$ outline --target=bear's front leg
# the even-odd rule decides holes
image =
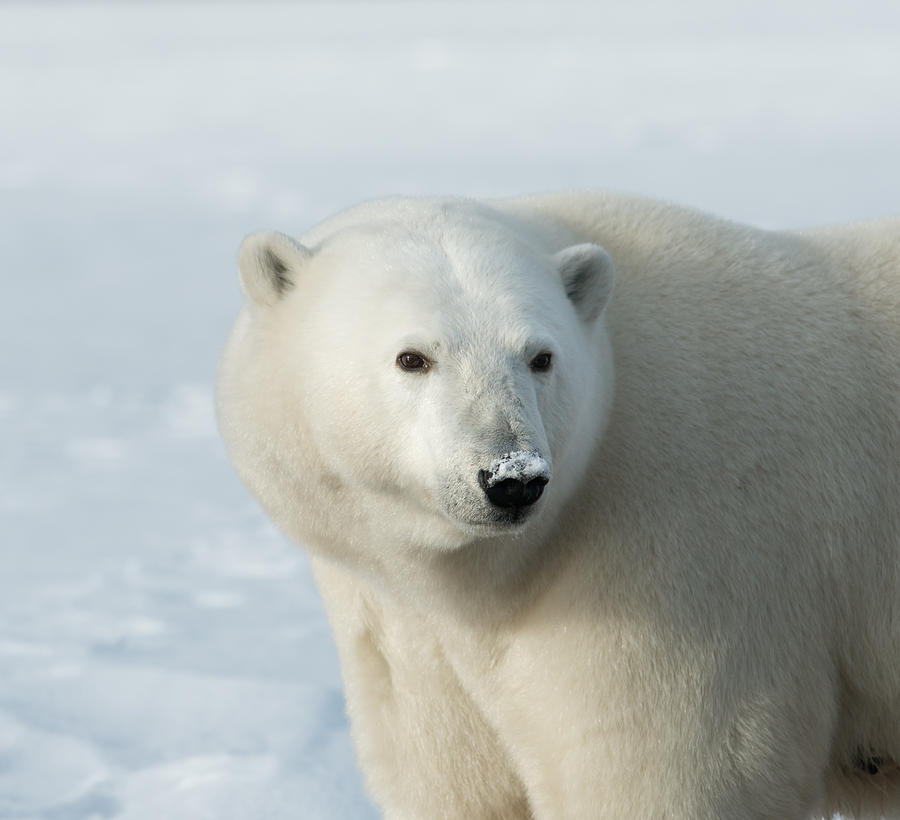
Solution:
[[[533,820],[523,786],[511,767],[509,756],[448,663],[441,644],[419,614],[400,609],[356,585],[334,567],[314,564],[318,581],[331,618],[340,655],[349,715],[359,763],[370,793],[388,820]]]

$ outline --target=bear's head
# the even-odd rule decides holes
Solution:
[[[256,233],[245,240],[239,254],[240,281],[247,300],[223,355],[219,383],[219,423],[238,472],[278,524],[305,546],[358,567],[379,566],[386,551],[452,551],[486,540],[545,532],[580,483],[606,417],[612,388],[612,363],[602,316],[613,287],[613,264],[603,248],[588,243],[557,247],[498,210],[467,200],[395,200],[368,203],[325,222],[299,242],[277,232]]]

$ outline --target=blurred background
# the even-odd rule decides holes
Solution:
[[[5,820],[210,818],[216,820],[356,820],[377,817],[364,795],[347,730],[337,661],[304,555],[270,526],[232,473],[217,436],[212,399],[217,354],[240,304],[234,252],[245,233],[269,227],[297,235],[328,214],[366,198],[395,193],[501,195],[565,188],[612,188],[666,198],[773,229],[869,218],[900,212],[900,6],[895,2],[661,0],[645,3],[356,3],[0,4],[0,819]]]

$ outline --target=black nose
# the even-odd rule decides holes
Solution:
[[[515,478],[506,479],[491,485],[489,481],[491,473],[485,470],[480,470],[478,476],[479,483],[491,503],[497,506],[507,508],[517,508],[529,506],[539,499],[549,479],[542,477],[536,477],[526,482]]]

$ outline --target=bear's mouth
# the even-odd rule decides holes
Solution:
[[[535,518],[536,506],[524,508],[511,508],[497,509],[491,508],[478,517],[454,518],[457,523],[481,536],[488,534],[506,534],[523,529]]]
[[[477,538],[513,534],[523,530],[538,517],[545,503],[541,493],[537,493],[525,503],[519,498],[514,499],[517,503],[500,504],[496,498],[492,500],[481,485],[477,495],[468,488],[464,489],[450,483],[445,486],[445,492],[429,494],[444,517],[456,527]]]

